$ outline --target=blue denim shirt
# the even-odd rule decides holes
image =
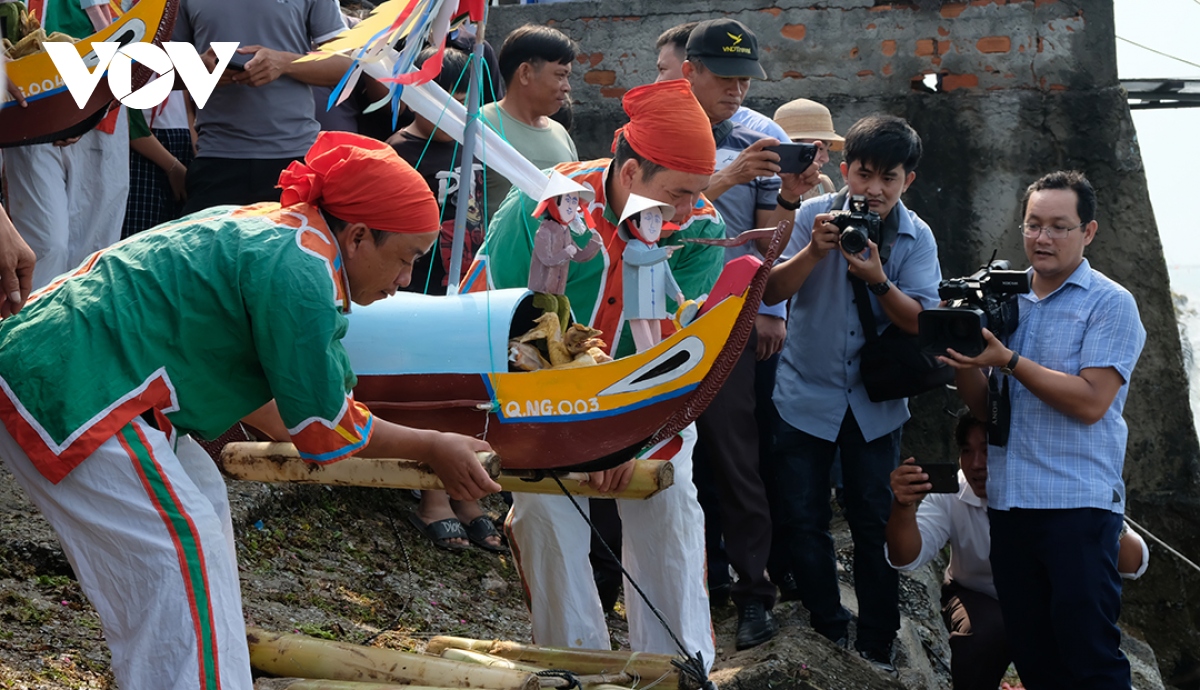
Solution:
[[[782,419],[792,426],[811,435],[834,442],[848,407],[852,410],[865,439],[870,442],[899,428],[909,417],[906,399],[871,403],[861,380],[859,354],[866,341],[855,306],[853,289],[847,275],[848,263],[838,250],[832,250],[814,268],[804,284],[792,298],[787,335],[779,364],[773,397]],[[899,232],[884,271],[894,286],[927,308],[938,305],[937,289],[941,276],[936,243],[929,226],[899,201],[891,212],[900,214]],[[794,255],[810,242],[815,215],[829,211],[836,194],[829,194],[806,201],[797,212],[795,227],[785,255]],[[879,333],[891,323],[874,295],[869,295]]]
[[[1019,324],[1007,344],[1024,358],[1054,370],[1077,376],[1082,369],[1113,367],[1125,381],[1100,422],[1090,425],[1052,409],[1012,377],[1009,381],[1012,418],[1007,448],[989,446],[987,492],[991,509],[1007,510],[1011,508],[1052,509],[1095,508],[1124,513],[1125,491],[1122,475],[1128,430],[1122,415],[1130,378],[1147,337],[1134,298],[1125,288],[1093,269],[1086,259],[1058,289],[1040,300],[1033,292],[1019,296]]]

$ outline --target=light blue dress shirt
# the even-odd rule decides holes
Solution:
[[[726,223],[726,233],[729,238],[734,238],[741,233],[755,228],[757,210],[775,210],[781,181],[777,176],[757,178],[749,182],[733,186],[711,202],[718,209]],[[764,136],[759,132],[739,125],[734,117],[734,129],[717,144],[715,170],[720,171],[735,160],[744,150]],[[725,248],[725,259],[727,263],[748,253],[761,260],[762,256],[756,249],[754,243],[749,242],[743,245]],[[760,303],[759,313],[786,319],[787,310],[784,304],[770,306]]]
[[[1077,376],[1082,369],[1113,367],[1125,381],[1102,420],[1091,426],[1051,408],[1013,378],[1009,380],[1011,423],[1008,445],[1004,448],[989,446],[989,473],[987,491],[991,508],[1002,510],[1013,508],[1048,509],[1098,508],[1124,514],[1125,488],[1122,477],[1128,429],[1122,415],[1131,376],[1147,337],[1134,298],[1125,288],[1091,268],[1086,258],[1060,288],[1040,300],[1033,292],[1018,297],[1020,322],[1007,344],[1023,358],[1057,371]]]
[[[741,105],[731,119],[736,123],[767,136],[775,138],[781,142],[787,142],[791,141],[786,132],[770,118],[763,114]]]
[[[839,251],[832,250],[818,263],[801,288],[792,298],[787,336],[778,368],[773,398],[782,418],[793,427],[827,441],[835,441],[848,406],[852,410],[865,439],[870,442],[899,428],[909,417],[906,399],[872,403],[861,381],[859,353],[866,342],[855,305],[853,289],[847,275],[848,263]],[[928,309],[939,303],[937,290],[941,277],[936,242],[928,225],[898,201],[891,213],[899,213],[900,228],[884,271],[894,286]],[[810,242],[814,217],[829,210],[836,193],[807,200],[797,212],[796,223],[786,254],[793,255]],[[869,295],[879,333],[891,324],[874,295]]]

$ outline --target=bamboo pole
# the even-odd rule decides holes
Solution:
[[[430,466],[412,460],[381,458],[352,457],[329,464],[310,463],[302,459],[291,443],[262,442],[237,442],[226,444],[218,460],[219,467],[229,477],[243,480],[269,482],[286,482],[435,490],[445,489]],[[500,464],[498,456],[489,452],[478,452],[477,457],[492,478],[499,476]]]
[[[254,690],[458,690],[444,686],[411,685],[406,684],[341,681],[320,679],[284,678],[276,679],[260,678],[254,682]]]
[[[674,484],[674,466],[670,461],[636,459],[634,463],[633,474],[627,487],[622,491],[603,494],[591,486],[582,484],[588,477],[588,473],[572,472],[558,474],[561,481],[570,494],[583,497],[597,497],[631,499],[647,499]],[[545,478],[530,482],[525,477],[533,473],[526,471],[502,472],[497,482],[508,492],[561,495],[562,491],[553,479]]]
[[[352,457],[330,464],[304,462],[291,443],[238,442],[225,445],[217,464],[225,475],[234,479],[265,482],[282,482],[431,490],[443,490],[442,483],[428,466],[412,460]],[[633,475],[627,489],[618,493],[601,494],[590,486],[580,483],[588,478],[586,473],[559,473],[564,485],[573,495],[637,499],[647,498],[672,485],[674,480],[674,469],[672,463],[656,460],[635,460]],[[550,477],[531,482],[525,479],[534,475],[528,471],[506,472],[500,470],[500,460],[492,453],[479,453],[481,463],[506,491],[526,493],[562,494],[558,486]]]
[[[489,667],[509,669],[535,673],[541,669],[533,665],[521,664],[511,660],[481,652],[461,649],[449,648],[442,651],[441,658],[464,662],[477,664]]]
[[[533,665],[520,663],[501,657],[481,652],[461,649],[447,648],[440,653],[442,658],[470,663],[474,663],[489,667],[523,671],[535,673],[544,670]],[[629,673],[612,673],[584,674],[568,667],[563,667],[575,674],[575,679],[581,684],[590,688],[595,685],[616,684],[627,686],[637,681],[637,677]],[[540,677],[541,688],[565,688],[572,687],[572,681],[558,677]]]
[[[448,649],[459,649],[488,654],[546,669],[553,668],[565,668],[581,674],[596,674],[630,673],[640,677],[642,683],[650,683],[662,678],[664,687],[677,687],[679,680],[679,670],[671,663],[676,657],[660,654],[600,650],[570,649],[536,646],[501,640],[478,640],[448,636],[437,636],[430,640],[425,650],[426,654],[442,654]]]
[[[494,690],[536,690],[541,686],[537,676],[525,672],[466,664],[430,656],[318,639],[301,635],[274,633],[250,627],[247,631],[251,665],[254,669],[276,676],[347,681],[360,681],[408,684],[453,688],[484,688]]]
[[[482,82],[486,26],[487,8],[488,3],[484,3],[483,14],[476,26],[476,41],[469,67],[468,89],[466,108],[467,118],[463,136],[459,171],[467,171],[459,176],[459,181],[451,247],[451,257],[446,294],[450,296],[458,295],[461,272],[462,257],[469,203],[472,197],[476,180],[473,172],[476,155],[476,142],[478,131],[482,125],[478,117],[481,103]]]

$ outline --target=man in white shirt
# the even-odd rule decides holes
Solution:
[[[890,564],[899,571],[913,571],[934,559],[948,541],[952,549],[942,591],[942,616],[950,635],[952,677],[955,690],[981,689],[996,690],[1011,661],[990,564],[991,539],[987,507],[987,447],[986,424],[967,414],[958,423],[955,436],[960,450],[959,492],[930,494],[929,476],[911,457],[891,473],[890,480],[894,498],[886,530],[886,553]],[[1140,536],[1127,529],[1121,535],[1118,568],[1123,578],[1136,579],[1144,573],[1149,561],[1148,548]]]

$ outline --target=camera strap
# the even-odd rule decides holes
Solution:
[[[843,210],[846,204],[849,194],[848,186],[845,186],[839,190],[831,203],[828,211],[832,211]]]
[[[1011,413],[1008,377],[999,374],[994,368],[988,376],[987,421],[988,444],[1000,447],[1005,447],[1009,436]]]
[[[847,277],[851,283],[855,297],[855,304],[863,331],[867,341],[873,341],[878,338],[877,326],[874,314],[871,307],[868,291],[865,281],[847,272]]]
[[[855,304],[866,339],[871,342],[878,337],[877,326],[865,281],[847,272],[847,278],[851,283],[855,296]],[[898,236],[899,225],[898,217],[891,213],[881,224],[881,238],[870,238],[876,241],[879,250],[881,265],[886,265],[892,248]],[[845,185],[834,198],[829,210],[842,210],[849,196],[849,188]]]

